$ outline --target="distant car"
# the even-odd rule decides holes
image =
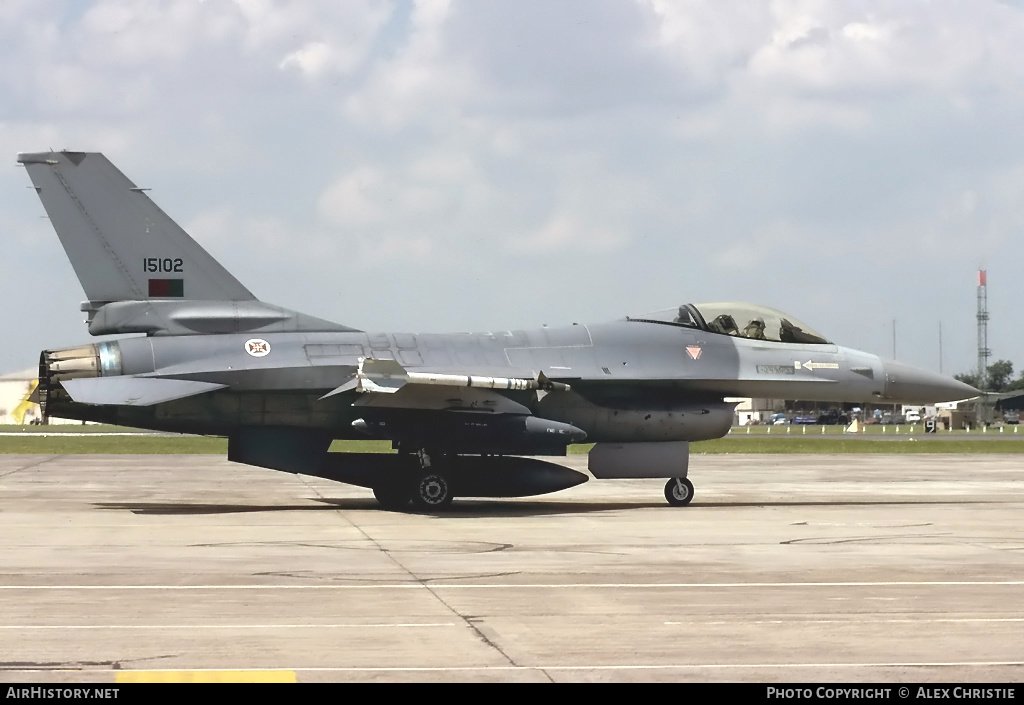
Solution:
[[[1003,417],[1004,423],[1014,425],[1019,425],[1020,420],[1019,411],[1012,410],[1004,412]]]
[[[779,425],[788,423],[788,418],[786,414],[782,413],[776,413],[771,416],[769,424],[774,425]]]
[[[833,410],[820,415],[815,422],[820,425],[845,425],[849,424],[849,418],[846,414]]]

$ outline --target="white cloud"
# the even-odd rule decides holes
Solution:
[[[714,257],[715,264],[725,269],[739,272],[774,266],[780,261],[800,259],[812,255],[823,263],[840,257],[852,250],[860,249],[862,245],[853,239],[831,238],[797,223],[782,220],[756,227],[750,237],[724,243],[724,247]]]
[[[542,255],[557,253],[572,255],[589,255],[620,249],[627,240],[626,235],[596,223],[586,222],[575,213],[567,212],[557,212],[536,232],[525,236],[520,239],[511,241],[508,245],[509,251]]]
[[[448,0],[421,0],[415,3],[409,19],[407,39],[395,55],[377,63],[371,71],[369,80],[344,100],[344,113],[350,120],[394,129],[423,119],[450,119],[473,93],[473,80],[467,66],[448,58],[442,35],[450,6]]]
[[[309,78],[315,79],[320,77],[332,70],[336,70],[343,73],[349,71],[354,64],[355,57],[340,55],[328,45],[322,42],[315,41],[308,43],[300,49],[287,55],[278,66],[283,69],[295,68]]]
[[[415,291],[423,328],[490,325],[495,309],[522,323],[552,318],[551,301],[567,288],[586,293],[565,316],[601,318],[688,293],[695,299],[724,298],[741,282],[752,294],[771,293],[797,306],[827,307],[827,297],[802,294],[797,283],[863,282],[900,276],[955,281],[958,271],[988,257],[995,282],[1010,281],[995,270],[1024,256],[1024,209],[1019,205],[1024,161],[1024,13],[1004,4],[956,0],[838,3],[827,0],[701,0],[441,2],[218,0],[103,0],[66,4],[10,0],[0,3],[0,149],[102,149],[225,262],[256,290],[297,309],[346,308],[352,292],[374,290],[378,311],[364,312],[379,327],[411,314],[408,291]],[[40,209],[26,201],[24,173],[0,174],[0,214],[0,229],[21,234]],[[16,292],[34,287],[26,264],[5,261],[1,279]],[[892,313],[896,303],[880,295],[844,321]],[[921,316],[957,307],[940,292],[917,305]],[[56,252],[22,234],[16,241],[47,262]],[[16,313],[15,328],[43,329],[47,317]],[[529,267],[501,267],[503,257]]]
[[[319,200],[318,209],[330,222],[340,225],[375,225],[388,214],[387,203],[389,195],[382,190],[386,188],[384,174],[379,168],[363,167],[345,176],[327,188]]]
[[[374,266],[376,268],[392,269],[397,262],[408,264],[430,258],[434,254],[435,246],[431,239],[421,236],[402,237],[395,235],[386,235],[382,237],[357,236],[354,250],[357,255],[357,261]]]

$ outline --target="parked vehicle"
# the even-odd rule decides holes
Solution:
[[[1015,410],[1009,410],[1004,412],[1003,417],[1004,423],[1014,425],[1018,425],[1020,421],[1019,411]]]
[[[927,405],[923,406],[917,405],[903,405],[902,412],[907,423],[912,424],[919,424],[929,417],[936,417],[938,412],[937,408],[933,405]]]
[[[820,425],[845,425],[849,424],[849,418],[847,415],[836,410],[831,410],[818,416],[816,423]]]
[[[784,413],[774,413],[770,418],[769,424],[774,425],[780,425],[788,423],[788,416]]]

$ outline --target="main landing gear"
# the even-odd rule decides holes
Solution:
[[[686,477],[681,478],[672,478],[668,480],[664,492],[666,499],[671,506],[684,506],[690,503],[694,494],[694,489],[693,485]]]
[[[450,505],[454,498],[451,487],[450,473],[446,469],[447,464],[444,460],[444,455],[436,451],[432,453],[421,449],[416,455],[415,470],[389,478],[373,489],[374,496],[383,508],[400,511],[406,509],[411,503],[415,509],[426,510],[444,509]]]
[[[412,500],[414,505],[421,509],[440,509],[448,506],[452,503],[453,495],[447,478],[444,474],[430,470],[421,476],[416,485]]]
[[[411,500],[411,493],[407,483],[402,481],[402,479],[393,479],[385,483],[372,488],[374,496],[382,508],[395,511],[400,511],[406,508],[409,504]]]

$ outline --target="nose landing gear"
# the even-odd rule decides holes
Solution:
[[[691,501],[694,494],[694,489],[693,485],[686,477],[681,478],[672,478],[668,480],[664,492],[666,499],[671,506],[687,506]]]

